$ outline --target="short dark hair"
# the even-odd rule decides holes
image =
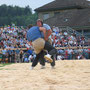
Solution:
[[[40,19],[38,19],[37,22],[41,22],[42,26],[43,25],[43,21]]]

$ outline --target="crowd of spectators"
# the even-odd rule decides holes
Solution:
[[[8,27],[0,28],[0,48],[18,48],[16,47],[21,48],[26,48],[28,46],[27,41],[25,38],[26,31],[27,30],[22,27],[21,27],[11,26],[13,27],[9,26]]]
[[[86,38],[82,35],[83,36],[77,35],[75,31],[72,31],[72,33],[67,32],[67,30],[62,31],[64,30],[57,28],[59,27],[53,27],[53,32],[51,38],[52,38],[53,46],[56,47],[64,47],[64,49],[59,49],[57,50],[58,52],[56,59],[59,60],[63,60],[67,59],[65,60],[69,59],[67,60],[76,59],[90,59],[90,49],[89,45],[90,47],[90,41],[85,39]],[[89,48],[82,48],[86,46],[87,47],[89,47]],[[77,47],[75,48],[69,48],[71,47]]]
[[[90,49],[86,49],[81,47],[78,47],[74,49],[71,49],[69,46],[68,48],[62,49],[58,49],[57,60],[70,60],[75,59],[73,60],[78,59],[90,59]]]
[[[11,26],[7,25],[9,26],[1,27],[0,30],[0,49],[3,49],[0,52],[0,57],[1,57],[4,59],[1,61],[5,62],[5,58],[8,58],[8,62],[27,62],[32,61],[35,57],[35,53],[34,53],[32,48],[27,41],[25,37],[27,29],[25,29],[22,27],[18,27],[14,25]],[[87,46],[87,48],[90,44],[90,42],[88,42],[86,41],[84,36],[77,36],[74,30],[73,33],[69,33],[66,31],[62,31],[64,30],[57,28],[59,27],[54,27],[52,28],[53,32],[52,35],[50,37],[52,41],[52,45],[55,47],[63,47],[66,49],[58,49],[58,54],[56,55],[56,59],[60,60],[61,58],[61,60],[70,59],[90,59],[90,49],[88,48],[85,49],[82,47]],[[78,47],[75,49],[73,49],[69,47]],[[22,48],[26,48],[26,50],[22,50]],[[18,49],[19,48],[21,49]]]
[[[53,46],[56,47],[63,47],[72,46],[70,47],[74,46],[78,47],[76,46],[89,46],[90,45],[90,41],[89,43],[86,39],[85,41],[85,37],[83,35],[81,36],[79,35],[77,36],[76,32],[72,30],[72,33],[67,32],[67,30],[63,30],[58,28],[59,27],[53,27],[53,32],[51,38],[52,38]]]
[[[31,62],[35,59],[36,54],[35,56],[35,53],[33,51],[32,49],[31,51],[31,48],[24,50],[17,48],[15,50],[9,49],[11,48],[7,49],[3,48],[1,52],[0,50],[0,60],[2,57],[2,60],[0,62],[4,63],[7,62],[8,59],[8,63],[19,63],[28,62],[26,63]]]

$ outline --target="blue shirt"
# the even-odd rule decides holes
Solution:
[[[2,50],[2,54],[4,54],[4,56],[7,52],[7,50]]]
[[[19,54],[20,50],[17,49],[15,50],[16,54]]]
[[[33,41],[39,38],[41,38],[41,31],[40,31],[38,26],[34,26],[30,28],[27,32],[27,40],[29,41]]]
[[[8,50],[7,52],[10,56],[11,55],[13,51],[12,50]]]
[[[32,55],[32,50],[28,50],[27,53],[30,53],[28,54]]]

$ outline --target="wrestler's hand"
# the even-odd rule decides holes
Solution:
[[[45,41],[48,41],[48,38],[46,36]]]

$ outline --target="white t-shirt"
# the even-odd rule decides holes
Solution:
[[[49,25],[47,24],[43,24],[43,26],[47,31],[51,29]],[[42,37],[44,37],[43,31],[41,34],[42,34]],[[48,37],[51,38],[51,36]]]

